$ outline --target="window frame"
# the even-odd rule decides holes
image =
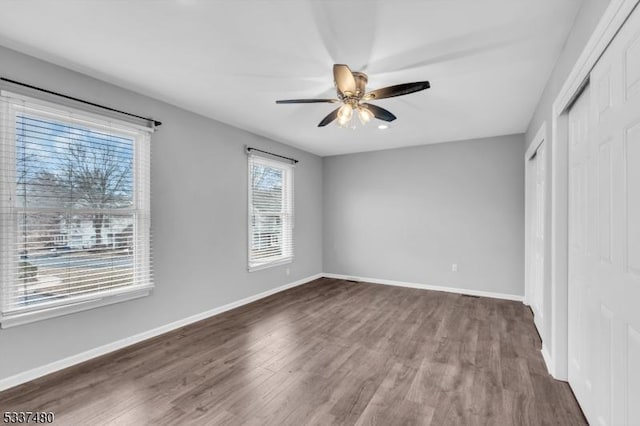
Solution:
[[[0,178],[0,241],[0,264],[9,266],[0,273],[0,329],[60,316],[147,296],[153,289],[151,252],[150,205],[150,136],[154,129],[70,106],[2,90],[0,94],[0,118],[4,124],[0,136],[0,164],[8,166]],[[136,278],[133,285],[114,289],[109,289],[69,297],[17,310],[7,310],[6,299],[11,291],[17,275],[19,259],[17,245],[13,244],[19,233],[18,216],[31,211],[53,212],[62,210],[55,208],[22,208],[18,204],[16,176],[18,165],[16,160],[17,138],[17,116],[23,112],[28,116],[88,127],[93,130],[107,131],[115,135],[133,139],[132,153],[133,203],[130,208],[122,209],[122,213],[132,214],[134,227],[133,239],[136,243],[133,252],[133,273]],[[84,209],[68,209],[67,211],[81,214]]]
[[[248,232],[247,247],[247,271],[252,272],[292,263],[294,259],[294,231],[295,227],[294,180],[294,165],[283,161],[274,160],[260,155],[249,153],[247,162],[248,168],[247,176],[248,182],[248,219],[247,228]],[[253,203],[252,167],[254,163],[283,170],[283,211],[279,214],[283,223],[283,236],[280,243],[283,251],[283,254],[260,261],[252,258],[253,224],[254,212]],[[289,245],[284,244],[288,241]]]

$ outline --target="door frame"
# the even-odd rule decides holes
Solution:
[[[536,175],[530,171],[529,163],[536,154],[538,149],[546,139],[546,120],[540,127],[535,136],[532,140],[524,156],[525,166],[525,257],[525,287],[523,303],[530,306],[532,302],[530,298],[532,294],[531,292],[533,284],[530,281],[530,270],[532,266],[530,257],[532,248],[532,237],[530,232],[531,226],[531,221],[534,220],[531,201],[534,194],[531,193],[532,184],[536,179]]]
[[[534,284],[531,280],[531,268],[536,266],[532,261],[532,251],[536,250],[534,237],[531,232],[532,228],[532,222],[537,220],[537,205],[539,201],[536,190],[537,178],[537,163],[532,171],[531,162],[547,138],[547,125],[545,120],[538,130],[525,153],[525,271],[525,287],[523,303],[529,306],[534,314],[534,324],[542,341],[542,354],[544,359],[548,358],[548,350],[545,346],[548,326],[547,316],[544,311],[548,309],[544,300],[548,291],[545,287],[547,272],[548,253],[546,236],[547,232],[548,216],[546,207],[544,214],[544,234],[545,241],[543,249],[543,277],[542,290],[543,303],[542,312],[535,312],[534,307]],[[549,180],[549,170],[545,145],[545,154],[543,158],[539,158],[535,161],[544,161],[545,179],[544,193],[542,194],[544,206],[548,205],[548,193],[546,184]]]
[[[545,251],[545,265],[549,265],[551,278],[551,344],[546,346],[549,350],[545,359],[549,372],[554,378],[567,381],[568,377],[568,164],[568,110],[588,81],[591,70],[631,13],[640,2],[640,0],[611,0],[608,6],[582,52],[570,72],[553,104],[552,111],[552,135],[549,148],[551,160],[550,186],[551,190],[550,209],[551,217],[549,231],[544,230],[550,241],[549,252]]]

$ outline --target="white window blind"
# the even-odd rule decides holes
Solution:
[[[293,165],[286,163],[265,158],[257,155],[249,154],[249,224],[248,228],[249,240],[248,266],[250,271],[291,262],[294,254],[294,245],[293,230],[294,226],[293,179]]]
[[[150,219],[150,129],[2,91],[0,102],[2,109],[0,159],[2,169],[0,179],[0,271],[1,323],[3,327],[58,315],[148,294],[152,283]]]

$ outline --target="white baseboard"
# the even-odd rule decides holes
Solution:
[[[266,291],[201,313],[196,314],[144,332],[62,359],[0,380],[0,392],[46,375],[109,353],[162,334],[219,314],[264,298],[276,293],[301,285],[325,276],[325,274],[320,273]]]
[[[541,353],[543,358],[549,374],[553,376],[554,369],[553,360],[548,349],[549,348],[544,345],[544,341],[543,343]]]
[[[324,273],[323,276],[328,278],[348,280],[387,285],[420,289],[447,292],[475,296],[502,299],[523,302],[523,296],[503,293],[490,292],[445,286],[441,286],[406,282],[391,280],[353,276],[328,273]]]

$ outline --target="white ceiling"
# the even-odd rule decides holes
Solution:
[[[421,1],[219,0],[129,1],[85,0],[2,0],[0,18],[0,44],[168,102],[215,119],[320,155],[330,155],[524,132],[569,31],[582,0],[425,0]],[[365,71],[369,76],[369,89],[413,81],[429,80],[433,88],[407,96],[375,101],[398,117],[387,130],[378,130],[377,121],[351,131],[332,125],[319,129],[316,124],[336,106],[332,104],[275,105],[276,98],[334,97],[332,64],[346,63],[355,71]]]

